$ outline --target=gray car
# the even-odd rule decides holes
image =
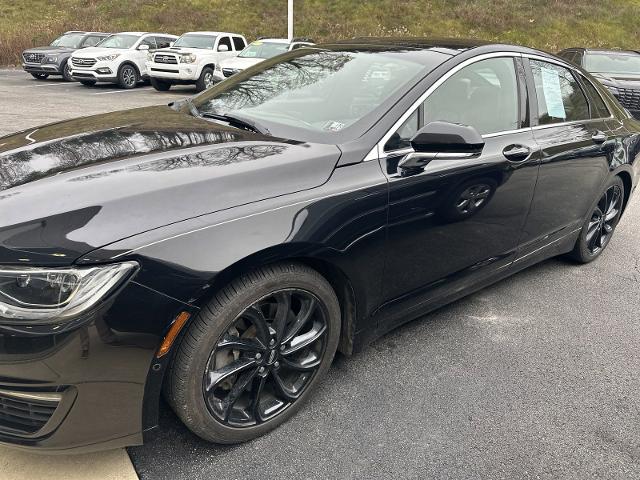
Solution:
[[[53,41],[49,46],[37,47],[26,50],[22,53],[23,65],[23,69],[37,79],[45,79],[52,75],[62,75],[66,81],[72,81],[69,68],[68,61],[72,53],[78,49],[94,46],[109,36],[111,34],[99,32],[68,31]]]

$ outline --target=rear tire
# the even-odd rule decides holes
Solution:
[[[625,196],[624,189],[624,183],[620,177],[616,176],[609,181],[585,220],[579,237],[573,250],[568,256],[579,263],[588,263],[599,257],[608,245],[612,237],[621,215]]]
[[[96,83],[96,81],[92,80],[80,80],[80,83],[85,86],[87,87],[91,87],[95,85]]]
[[[176,413],[190,430],[207,441],[230,444],[251,440],[273,429],[294,415],[329,368],[336,351],[340,334],[341,318],[339,302],[330,284],[315,270],[297,263],[283,263],[261,268],[241,276],[222,289],[198,314],[185,332],[172,361],[165,386],[165,396]],[[233,374],[226,376],[221,374],[231,370]]]
[[[150,79],[152,87],[158,91],[167,91],[171,88],[172,84],[170,82],[164,81],[153,77]]]
[[[31,74],[35,79],[42,80],[46,79],[50,76],[48,74],[44,73],[31,73]]]
[[[196,82],[196,90],[199,92],[206,90],[214,85],[214,77],[213,79],[214,70],[210,67],[204,67],[202,71],[200,76]]]
[[[126,89],[131,89],[136,87],[140,79],[139,75],[136,69],[133,65],[129,64],[122,64],[118,70],[117,78],[117,82],[120,87]]]

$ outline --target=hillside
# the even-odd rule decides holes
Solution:
[[[528,45],[550,51],[576,45],[628,48],[640,48],[640,0],[634,0],[529,0],[296,0],[296,36],[310,36],[318,41],[366,35],[382,36],[397,35],[480,38]],[[251,39],[261,35],[286,36],[286,0],[146,0],[126,1],[104,0],[0,0],[0,65],[19,64],[19,53],[26,47],[46,44],[63,31],[74,29],[107,31],[144,30],[166,31],[177,34],[190,30],[221,30],[241,32]]]

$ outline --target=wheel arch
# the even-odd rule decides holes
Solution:
[[[222,288],[234,279],[245,273],[272,264],[286,262],[293,262],[303,264],[319,272],[331,285],[339,301],[342,315],[341,322],[341,333],[338,349],[342,354],[351,355],[354,349],[354,340],[356,328],[356,318],[357,304],[355,292],[351,280],[347,274],[337,263],[312,253],[318,247],[308,244],[293,245],[289,244],[283,244],[254,253],[230,265],[218,273],[210,282],[210,287],[205,295],[198,299],[196,306],[202,307]]]
[[[139,67],[133,61],[129,60],[125,60],[118,66],[116,74],[119,74],[120,71],[125,65],[129,65],[133,67],[136,71],[140,78],[141,74]]]
[[[615,174],[622,179],[624,186],[624,194],[623,205],[622,210],[625,211],[632,192],[633,186],[632,174],[625,170],[620,170]]]

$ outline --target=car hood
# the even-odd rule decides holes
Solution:
[[[90,251],[126,237],[223,209],[316,187],[329,178],[340,156],[337,146],[304,143],[268,137],[197,118],[165,106],[117,112],[52,124],[0,138],[0,264],[22,263],[64,265]]]
[[[94,58],[99,55],[105,55],[118,53],[121,54],[128,51],[130,49],[112,48],[88,47],[74,52],[73,57],[80,58]]]
[[[624,88],[640,88],[640,74],[630,74],[608,73],[592,73],[592,76],[599,80],[599,81],[605,85],[614,86]]]
[[[23,52],[24,54],[29,53],[34,53],[53,54],[70,53],[75,51],[77,49],[66,47],[45,46],[41,47],[37,47],[28,49]]]
[[[259,58],[235,57],[229,58],[222,61],[220,63],[221,68],[230,68],[242,70],[246,69],[263,61],[265,59]]]
[[[214,50],[197,48],[181,47],[168,47],[170,48],[160,49],[155,51],[154,54],[160,53],[181,54],[186,54],[190,53],[199,54],[197,53],[204,54],[212,54],[216,52]]]

